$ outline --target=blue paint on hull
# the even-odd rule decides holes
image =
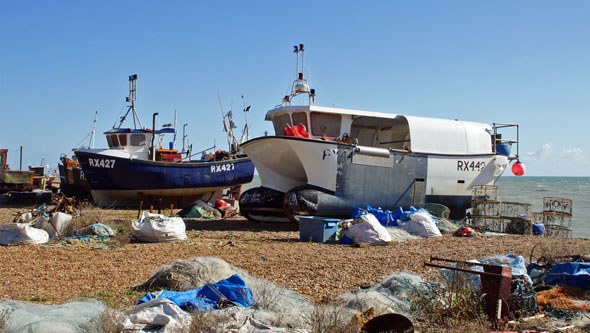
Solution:
[[[155,161],[135,160],[124,158],[108,156],[87,151],[77,151],[75,153],[87,179],[92,191],[131,191],[164,190],[187,190],[214,188],[227,188],[237,185],[248,183],[253,179],[254,166],[250,159],[246,157],[222,161],[206,162],[195,161],[180,163],[172,163]]]

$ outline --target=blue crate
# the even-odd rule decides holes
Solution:
[[[337,225],[340,219],[334,218],[330,218],[311,216],[298,216],[299,220],[300,240],[306,242],[308,241],[324,243],[333,238],[337,230]]]

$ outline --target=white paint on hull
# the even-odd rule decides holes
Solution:
[[[428,163],[426,185],[426,195],[470,196],[474,185],[491,185],[496,175],[500,174],[508,165],[508,161],[506,157],[502,156],[491,155],[461,156],[452,156],[432,155],[428,156]]]
[[[261,185],[282,192],[286,192],[297,186],[309,184],[333,191],[336,189],[337,164],[337,156],[338,150],[336,145],[319,141],[301,140],[273,137],[259,139],[243,144],[242,148],[252,160],[261,178]]]

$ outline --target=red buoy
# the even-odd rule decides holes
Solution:
[[[524,164],[519,161],[518,161],[512,165],[512,173],[516,176],[522,176],[526,172],[526,168]]]

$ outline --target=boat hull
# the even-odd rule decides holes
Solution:
[[[440,203],[450,208],[454,218],[463,218],[466,209],[470,207],[471,189],[473,185],[485,185],[491,183],[497,170],[494,155],[442,155],[383,150],[379,151],[367,149],[365,154],[355,146],[333,142],[287,137],[263,137],[246,142],[241,146],[252,159],[261,177],[261,188],[248,190],[240,201],[241,212],[260,215],[269,210],[274,215],[282,208],[285,215],[314,215],[336,217],[350,217],[353,206],[362,207],[369,205],[391,210],[413,206],[418,207],[428,202]],[[277,204],[276,192],[267,204],[256,202],[253,198],[264,201],[269,188],[283,194],[282,207]]]
[[[136,206],[142,201],[150,201],[161,200],[182,205],[201,198],[208,199],[219,197],[222,190],[248,183],[253,179],[254,166],[248,157],[220,161],[208,162],[196,161],[192,162],[174,163],[133,159],[96,152],[89,150],[80,150],[75,153],[81,165],[95,201],[99,206]]]
[[[82,170],[80,167],[69,168],[61,163],[58,166],[60,177],[60,193],[68,197],[74,197],[81,200],[87,200],[91,199],[91,192]]]

